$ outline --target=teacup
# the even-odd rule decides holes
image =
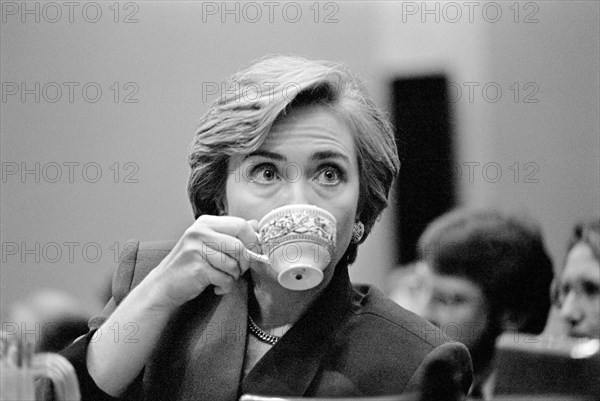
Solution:
[[[336,219],[332,214],[314,205],[300,204],[282,206],[273,210],[263,217],[258,225],[258,237],[264,255],[256,255],[262,261],[269,264],[278,274],[278,282],[284,287],[291,290],[305,290],[316,287],[323,279],[323,271],[331,261],[336,243]]]

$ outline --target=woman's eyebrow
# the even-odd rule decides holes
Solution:
[[[320,152],[315,152],[311,157],[310,159],[314,161],[318,161],[330,159],[341,159],[347,163],[350,164],[350,158],[345,154],[340,152],[334,151],[318,151]]]
[[[243,160],[245,160],[251,157],[263,157],[272,159],[280,161],[285,161],[286,159],[283,155],[276,153],[264,150],[257,150],[245,156]]]

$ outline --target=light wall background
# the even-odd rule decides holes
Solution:
[[[217,95],[206,94],[207,85],[223,83],[230,74],[265,54],[280,53],[342,61],[366,79],[371,93],[382,107],[388,109],[390,81],[396,77],[445,72],[454,86],[463,88],[461,97],[453,96],[457,175],[460,205],[490,207],[528,215],[540,222],[552,257],[561,264],[566,240],[575,221],[600,214],[599,75],[599,2],[478,2],[472,12],[464,2],[455,2],[462,15],[450,3],[428,2],[426,14],[421,2],[297,2],[303,14],[296,23],[295,7],[277,2],[271,23],[266,4],[257,2],[264,15],[256,21],[256,11],[237,2],[239,13],[221,15],[222,2],[119,2],[119,23],[115,23],[114,2],[96,2],[103,14],[97,23],[87,22],[81,13],[88,3],[78,3],[70,23],[67,7],[55,23],[56,11],[36,2],[28,2],[30,8],[40,7],[39,23],[31,13],[21,22],[21,2],[3,2],[1,33],[1,80],[4,86],[1,107],[1,225],[2,257],[0,296],[2,317],[14,302],[43,287],[59,288],[73,294],[85,309],[95,313],[115,267],[116,250],[129,239],[152,240],[177,238],[193,220],[186,193],[187,168],[186,155],[197,121]],[[396,194],[369,240],[360,248],[358,261],[351,268],[352,280],[385,287],[387,275],[396,262],[394,204],[401,202],[402,194]],[[58,83],[64,91],[55,104],[29,93],[23,102],[10,83],[34,88],[35,84]],[[97,103],[84,100],[81,87],[94,82],[103,90]],[[35,169],[36,162],[40,165],[39,183],[33,173],[21,177],[21,168]],[[481,168],[489,162],[501,169],[500,179],[493,168],[484,176]],[[123,103],[124,96],[136,89],[137,103]],[[71,103],[65,82],[77,82]],[[85,17],[94,20],[96,8],[87,5]],[[52,184],[56,176],[56,165],[62,166],[62,177]],[[134,12],[135,23],[123,23],[124,18]],[[114,98],[116,81],[120,89],[118,103]],[[73,166],[73,182],[69,182],[69,165]],[[469,177],[468,165],[475,166],[473,177]],[[527,94],[538,103],[524,103]],[[94,182],[98,166],[103,175]],[[48,86],[47,99],[56,96]],[[519,177],[515,180],[515,162],[519,167]],[[326,15],[338,22],[324,23]],[[469,99],[469,84],[476,89]],[[498,86],[503,94],[495,101]],[[526,176],[538,182],[524,182]]]

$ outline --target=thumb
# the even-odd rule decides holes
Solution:
[[[251,226],[254,231],[258,231],[258,220],[254,219],[250,220],[248,220],[248,224]]]
[[[248,220],[249,225],[256,234],[256,236],[255,240],[250,243],[245,244],[246,248],[251,251],[253,252],[260,253],[262,252],[261,246],[261,242],[260,238],[258,234],[258,220],[252,219],[254,220]]]

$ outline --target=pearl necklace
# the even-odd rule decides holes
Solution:
[[[249,314],[248,315],[248,327],[250,331],[255,337],[261,341],[270,345],[275,345],[279,341],[280,337],[273,335],[269,334],[265,332],[257,326]]]

